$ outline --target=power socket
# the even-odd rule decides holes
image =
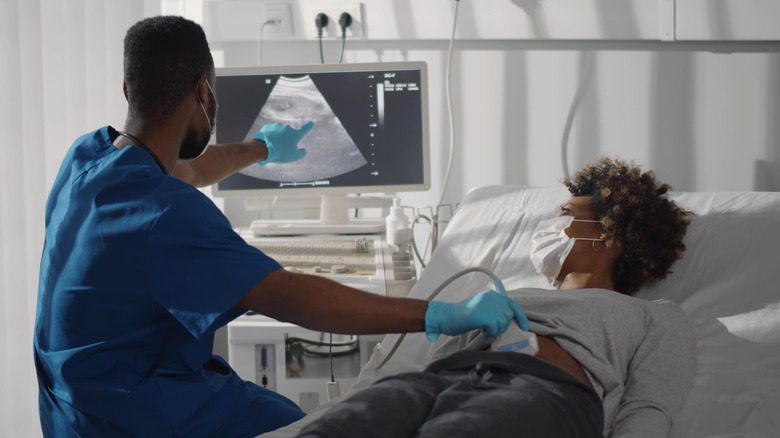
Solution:
[[[346,32],[346,38],[363,38],[363,5],[359,2],[339,1],[323,1],[312,2],[305,24],[307,38],[312,39],[317,39],[318,35],[315,23],[316,16],[320,13],[326,14],[329,18],[327,26],[323,27],[322,37],[325,39],[342,39],[342,32],[339,22],[339,18],[343,12],[349,13],[352,18],[352,22]]]
[[[264,35],[268,37],[291,37],[294,33],[291,9],[290,4],[278,3],[276,4],[268,4],[264,6],[264,12],[263,23],[270,21],[274,23],[265,25]]]

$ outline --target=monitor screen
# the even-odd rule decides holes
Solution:
[[[280,164],[252,165],[225,179],[213,187],[214,196],[240,196],[249,197],[292,194],[309,195],[428,190],[430,182],[429,143],[427,108],[427,70],[425,62],[403,62],[397,63],[347,64],[305,66],[230,68],[217,69],[216,89],[219,105],[216,143],[225,143],[249,140],[268,123],[283,123],[298,129],[308,121],[313,121],[312,129],[300,140],[299,147],[306,150],[305,158],[295,162]]]

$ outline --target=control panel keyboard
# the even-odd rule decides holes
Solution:
[[[368,276],[377,274],[377,260],[381,260],[381,247],[378,258],[375,242],[364,237],[350,240],[332,240],[330,235],[328,240],[313,240],[309,241],[266,239],[249,243],[277,261],[283,266],[294,272],[317,274],[328,274],[344,276]]]
[[[385,247],[380,235],[311,235],[276,237],[256,237],[249,233],[241,233],[242,237],[250,244],[278,262],[287,270],[291,272],[323,276],[343,284],[368,292],[386,295],[388,291],[386,280],[393,280],[393,270],[387,273]]]

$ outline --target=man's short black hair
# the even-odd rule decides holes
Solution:
[[[213,62],[204,31],[198,24],[179,16],[158,16],[145,19],[135,24],[128,30],[124,42],[124,78],[127,89],[129,107],[128,118],[148,118],[152,117],[164,120],[170,117],[175,109],[186,95],[194,91],[200,77],[211,72]]]

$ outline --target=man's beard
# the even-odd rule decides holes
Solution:
[[[200,156],[206,148],[211,137],[211,133],[216,122],[216,105],[212,103],[209,107],[209,126],[204,128],[199,134],[192,132],[188,133],[182,142],[179,152],[178,158],[182,161],[188,161],[196,158]]]
[[[189,132],[182,142],[179,152],[179,160],[191,160],[200,156],[208,144],[211,136],[210,128],[204,128],[199,135],[193,132]]]

